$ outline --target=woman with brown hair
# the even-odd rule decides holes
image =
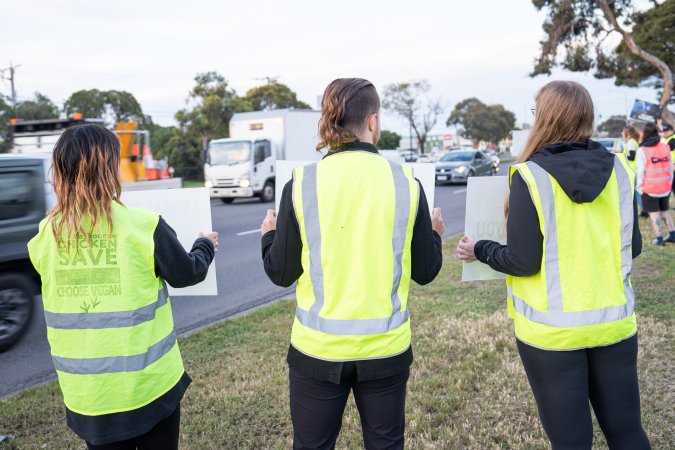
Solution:
[[[641,424],[637,368],[637,328],[634,310],[635,297],[630,280],[632,259],[640,254],[642,245],[634,196],[634,174],[623,154],[614,155],[592,140],[594,109],[590,94],[580,83],[555,81],[544,86],[537,95],[535,120],[525,149],[511,169],[511,189],[507,206],[507,246],[491,241],[471,241],[466,235],[457,246],[458,258],[468,262],[478,260],[507,275],[507,303],[510,317],[514,320],[517,347],[535,398],[542,424],[554,450],[591,449],[593,430],[589,400],[611,450],[649,450],[650,445]]]
[[[409,168],[387,160],[378,153],[380,99],[375,88],[367,79],[334,79],[324,93],[319,131],[321,140],[316,149],[328,148],[328,154],[318,163],[296,169],[292,180],[284,187],[278,217],[270,210],[261,227],[264,268],[273,283],[287,287],[297,281],[297,306],[288,353],[291,416],[294,429],[294,449],[333,449],[341,427],[344,408],[351,391],[360,413],[365,449],[403,449],[404,443],[406,389],[412,357],[408,300],[410,280],[424,285],[435,278],[442,265],[441,243],[444,227],[438,207],[431,217],[423,189]]]
[[[64,399],[68,426],[85,441],[89,449],[178,449],[180,402],[191,380],[184,369],[174,330],[171,308],[165,282],[175,287],[190,286],[203,280],[217,250],[218,236],[213,232],[197,239],[189,253],[184,250],[175,233],[159,215],[146,210],[123,206],[119,170],[120,143],[112,132],[98,125],[86,124],[66,129],[53,150],[52,168],[57,205],[40,224],[39,233],[27,244],[31,260],[41,277],[45,319],[52,358]]]

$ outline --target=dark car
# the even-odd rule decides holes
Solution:
[[[459,182],[465,183],[470,176],[491,176],[496,174],[496,170],[492,160],[480,151],[476,150],[454,150],[448,152],[436,163],[435,174],[436,184],[441,184]]]
[[[45,216],[45,172],[43,159],[36,158],[0,157],[0,351],[6,351],[19,340],[28,327],[34,310],[35,295],[39,294],[40,279],[29,259],[27,247],[28,241],[37,234],[39,223]]]

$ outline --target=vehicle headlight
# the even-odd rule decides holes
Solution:
[[[247,179],[242,179],[241,181],[240,179],[239,186],[242,188],[246,188],[250,186],[250,181]]]
[[[466,171],[466,167],[465,166],[461,166],[457,168],[456,167],[455,172],[456,172],[460,174],[464,173]]]
[[[210,181],[205,181],[204,186],[207,188],[211,188],[213,187],[213,183]]]

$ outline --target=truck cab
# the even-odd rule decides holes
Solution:
[[[211,198],[219,198],[225,203],[230,203],[236,198],[247,198],[258,196],[264,202],[270,202],[274,200],[274,182],[276,158],[273,153],[271,140],[267,139],[250,140],[230,139],[218,139],[210,142],[206,150],[204,171],[205,175],[205,186],[209,188]]]

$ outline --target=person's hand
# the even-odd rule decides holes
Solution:
[[[264,235],[270,231],[276,230],[276,219],[277,215],[275,210],[268,210],[265,218],[263,221],[260,229],[261,235]]]
[[[445,228],[443,219],[441,213],[441,208],[435,207],[432,212],[432,229],[438,233],[442,238],[445,232]]]
[[[214,246],[215,252],[218,252],[218,234],[219,233],[211,231],[213,232],[205,233],[199,233],[199,237],[203,237],[207,238],[212,242]]]
[[[477,260],[474,250],[476,242],[471,240],[465,235],[458,243],[457,252],[457,256],[460,260],[468,262],[473,262]]]

